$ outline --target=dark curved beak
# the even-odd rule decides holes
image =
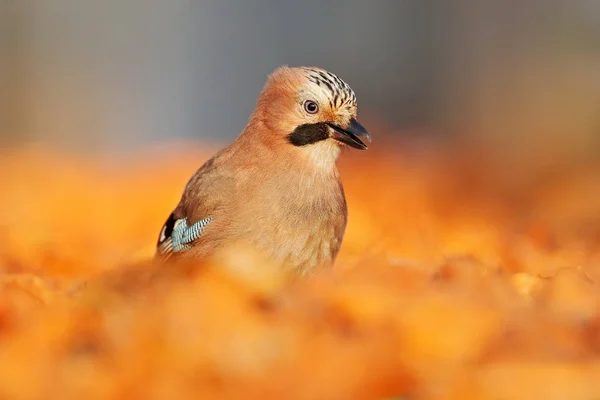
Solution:
[[[368,148],[366,144],[362,141],[366,139],[371,143],[371,137],[368,132],[356,119],[352,118],[348,127],[344,128],[331,123],[327,123],[333,130],[331,137],[341,142],[357,149],[364,150]]]

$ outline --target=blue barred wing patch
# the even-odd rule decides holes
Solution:
[[[172,253],[176,253],[188,250],[192,247],[192,243],[202,236],[205,226],[214,220],[211,218],[205,218],[189,226],[187,223],[187,218],[177,219],[176,220],[172,213],[171,215],[163,227],[159,238],[157,252],[162,255],[167,255]]]

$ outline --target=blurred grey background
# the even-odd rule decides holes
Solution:
[[[13,145],[40,141],[57,146],[130,149],[167,140],[191,138],[223,142],[233,139],[243,128],[267,75],[279,65],[316,65],[331,70],[350,83],[358,95],[361,117],[382,120],[399,135],[413,132],[434,137],[467,140],[480,146],[511,152],[571,152],[579,156],[599,153],[600,133],[600,0],[482,0],[296,1],[254,0],[0,0],[0,143]]]

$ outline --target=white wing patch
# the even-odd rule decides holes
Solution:
[[[199,221],[190,226],[187,225],[187,218],[179,219],[175,220],[172,214],[162,228],[158,243],[158,253],[162,255],[167,255],[188,250],[192,247],[192,243],[196,240],[203,234],[205,226],[212,222],[213,218],[206,218]]]

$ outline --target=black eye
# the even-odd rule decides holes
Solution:
[[[314,114],[318,112],[319,108],[317,104],[314,101],[308,100],[304,102],[304,108],[306,112],[310,114]]]

